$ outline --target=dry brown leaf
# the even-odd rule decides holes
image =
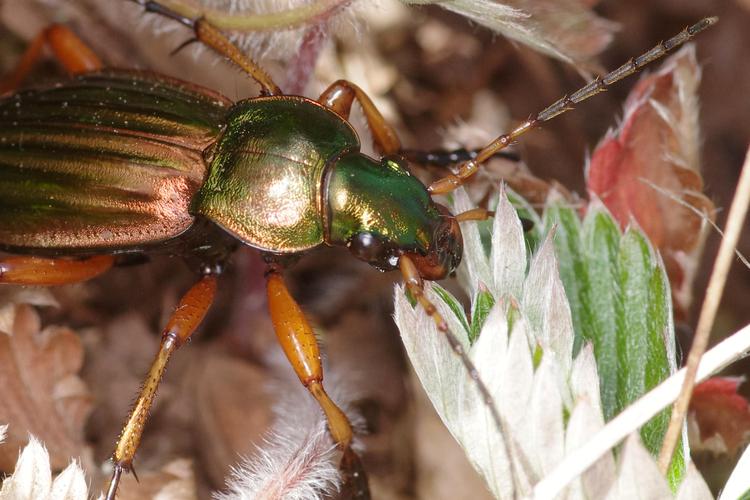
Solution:
[[[112,452],[114,443],[129,412],[133,401],[158,347],[158,338],[150,332],[143,320],[137,314],[133,313],[128,315],[116,318],[102,332],[96,331],[86,335],[87,361],[83,376],[92,388],[97,404],[88,427],[89,435],[98,439],[97,457],[108,457]],[[164,391],[160,390],[152,414],[161,404]],[[143,445],[149,444],[147,439]]]
[[[38,287],[8,286],[4,286],[0,288],[0,332],[10,333],[12,331],[16,310],[15,306],[18,304],[26,304],[38,306],[58,306],[58,303],[51,293],[48,288]]]
[[[204,468],[214,488],[223,486],[225,477],[232,466],[236,464],[240,456],[250,455],[255,452],[254,445],[262,445],[261,436],[267,430],[273,418],[271,407],[275,398],[264,388],[268,385],[268,373],[256,366],[238,359],[219,354],[206,354],[208,359],[200,361],[204,363],[193,375],[196,381],[192,395],[195,407],[195,415],[194,426],[198,452]]]
[[[29,432],[43,441],[49,450],[52,470],[60,470],[66,466],[71,458],[85,456],[83,427],[92,409],[92,399],[84,382],[77,376],[83,362],[83,350],[79,337],[70,329],[52,326],[40,331],[40,320],[36,311],[29,305],[15,305],[11,332],[0,332],[0,398],[0,421],[10,424],[6,443],[0,452],[0,471],[9,472],[13,470],[20,448],[27,443]]]

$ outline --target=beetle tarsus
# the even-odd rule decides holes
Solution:
[[[245,72],[261,86],[261,95],[282,95],[281,89],[276,85],[267,72],[248,57],[217,28],[203,16],[192,18],[188,17],[154,0],[131,0],[141,6],[148,12],[157,14],[173,20],[193,30],[196,39],[217,53],[227,58]],[[184,44],[177,49],[183,48]]]
[[[154,13],[176,21],[183,25],[192,29],[195,29],[196,20],[182,15],[160,3],[155,1],[145,0],[130,0],[143,7],[146,12]]]
[[[115,500],[120,481],[122,474],[125,469],[121,464],[115,464],[113,472],[108,489],[106,496],[106,500]]]
[[[340,469],[342,473],[342,484],[340,493],[342,498],[354,500],[369,500],[371,497],[364,467],[360,458],[349,446],[344,451],[340,463]]]

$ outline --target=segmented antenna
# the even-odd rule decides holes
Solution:
[[[651,49],[636,58],[632,58],[626,63],[602,77],[598,77],[572,94],[563,97],[534,116],[518,126],[510,133],[501,135],[488,145],[481,149],[475,158],[465,162],[459,168],[457,174],[451,174],[434,182],[430,185],[429,190],[432,194],[441,194],[449,192],[455,189],[478,170],[479,165],[506,147],[519,137],[540,124],[574,108],[574,105],[608,89],[613,84],[637,72],[650,63],[658,59],[691,39],[699,33],[717,22],[718,17],[708,17],[683,30],[665,42],[661,42]]]
[[[585,100],[601,92],[606,91],[609,86],[635,73],[650,63],[664,56],[669,52],[690,40],[697,34],[718,21],[716,16],[703,19],[697,23],[685,29],[665,42],[661,42],[648,51],[636,58],[632,58],[626,63],[602,77],[598,77],[569,96],[565,96],[539,113],[532,121],[541,123],[549,120],[573,108],[573,105]]]

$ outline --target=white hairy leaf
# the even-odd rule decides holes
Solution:
[[[608,45],[617,26],[595,15],[585,1],[579,0],[506,0],[502,1],[480,0],[403,0],[410,4],[435,4],[447,10],[454,12],[513,40],[554,57],[572,63],[584,63],[589,61]]]
[[[50,466],[49,455],[46,449],[37,439],[31,436],[28,444],[21,452],[14,471],[12,475],[4,479],[0,493],[0,500],[88,500],[88,492],[87,483],[83,471],[75,460],[70,463],[68,467],[53,480]]]
[[[719,500],[731,500],[736,499],[748,494],[750,491],[750,447],[747,447],[743,453],[719,497]]]
[[[461,446],[496,498],[534,497],[536,484],[558,468],[559,464],[590,442],[591,436],[604,427],[598,370],[593,345],[585,341],[573,358],[574,332],[571,311],[560,276],[554,245],[555,230],[550,231],[532,257],[527,257],[526,243],[516,211],[503,190],[500,192],[492,234],[488,239],[492,248],[484,249],[480,226],[474,222],[461,223],[466,252],[459,273],[474,306],[482,294],[491,294],[489,312],[468,318],[458,300],[438,286],[427,283],[425,292],[468,354],[494,400],[502,422],[499,430],[475,383],[434,322],[419,306],[408,302],[402,286],[395,290],[395,318],[411,363],[437,413]],[[673,492],[636,434],[632,434],[617,461],[610,449],[576,479],[560,490],[569,499],[673,498]],[[690,468],[678,498],[704,499],[705,484],[694,468]],[[467,195],[460,188],[454,195],[455,212],[471,209]],[[466,331],[479,333],[470,342]],[[572,219],[565,222],[569,235]],[[479,319],[482,325],[470,324]]]

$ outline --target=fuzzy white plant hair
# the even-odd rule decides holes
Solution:
[[[570,458],[591,446],[592,438],[605,430],[597,366],[592,343],[586,343],[573,359],[573,327],[570,308],[558,270],[551,232],[545,237],[534,255],[528,257],[522,225],[505,189],[501,189],[493,223],[489,255],[485,249],[476,222],[463,222],[464,259],[457,273],[477,305],[479,293],[489,294],[495,299],[485,316],[475,342],[469,344],[469,320],[454,296],[432,284],[425,291],[463,345],[493,397],[505,427],[498,429],[473,381],[467,375],[463,365],[437,331],[433,320],[421,309],[413,307],[400,287],[396,288],[395,318],[412,365],[435,409],[497,499],[548,498],[623,500],[633,498],[665,498],[700,500],[712,498],[708,487],[692,465],[688,465],[679,490],[675,496],[636,431],[668,401],[638,422],[618,425],[632,433],[617,460],[610,448],[625,435],[585,462],[589,466],[575,469],[576,475],[561,472],[561,463],[571,470],[582,462],[579,456],[569,465]],[[454,191],[454,212],[462,212],[471,207],[466,193],[461,189]],[[583,227],[590,227],[592,218],[584,220]],[[525,211],[535,217],[526,204]],[[590,208],[589,217],[597,213]]]
[[[282,395],[273,410],[276,418],[274,424],[253,456],[244,457],[227,478],[225,490],[214,494],[214,500],[270,500],[274,499],[293,500],[323,500],[338,492],[341,486],[341,479],[338,466],[341,455],[327,430],[327,423],[318,405],[292,373],[280,350],[273,349],[266,361],[278,370],[288,371],[290,377],[270,383],[271,392]],[[349,418],[355,431],[362,430],[364,421],[346,402],[353,400],[354,392],[347,385],[347,380],[335,369],[327,371],[327,386],[331,397]],[[355,437],[353,447],[358,453],[363,448]]]
[[[4,479],[0,491],[0,500],[88,500],[88,488],[84,474],[78,462],[74,460],[53,480],[50,466],[49,455],[45,447],[35,437],[30,436],[28,445],[21,451],[13,474]],[[7,426],[0,426],[0,442],[3,439]]]
[[[4,442],[7,432],[8,425],[7,424],[5,425],[0,425],[0,444]]]
[[[357,11],[359,0],[337,0],[329,10],[329,15],[319,18],[306,19],[294,25],[286,26],[281,25],[262,30],[226,30],[227,36],[247,54],[256,59],[287,60],[299,51],[307,30],[314,27],[322,27],[325,32],[336,33],[346,30],[358,32]],[[201,7],[239,16],[262,15],[292,11],[306,8],[313,2],[306,0],[202,0]],[[134,10],[141,19],[145,18],[148,30],[156,32],[170,32],[182,29],[178,23],[157,15],[143,15],[142,10]],[[192,44],[191,49],[197,54],[206,49],[200,44]],[[133,7],[126,5],[132,12]]]
[[[227,492],[214,494],[214,500],[242,500],[246,499],[269,500],[273,499],[296,500],[313,500],[322,499],[339,490],[340,480],[337,464],[338,452],[328,433],[324,420],[318,419],[314,428],[308,430],[308,434],[300,441],[283,434],[290,426],[283,422],[269,434],[262,447],[258,447],[256,455],[245,459],[233,470],[227,481]]]

